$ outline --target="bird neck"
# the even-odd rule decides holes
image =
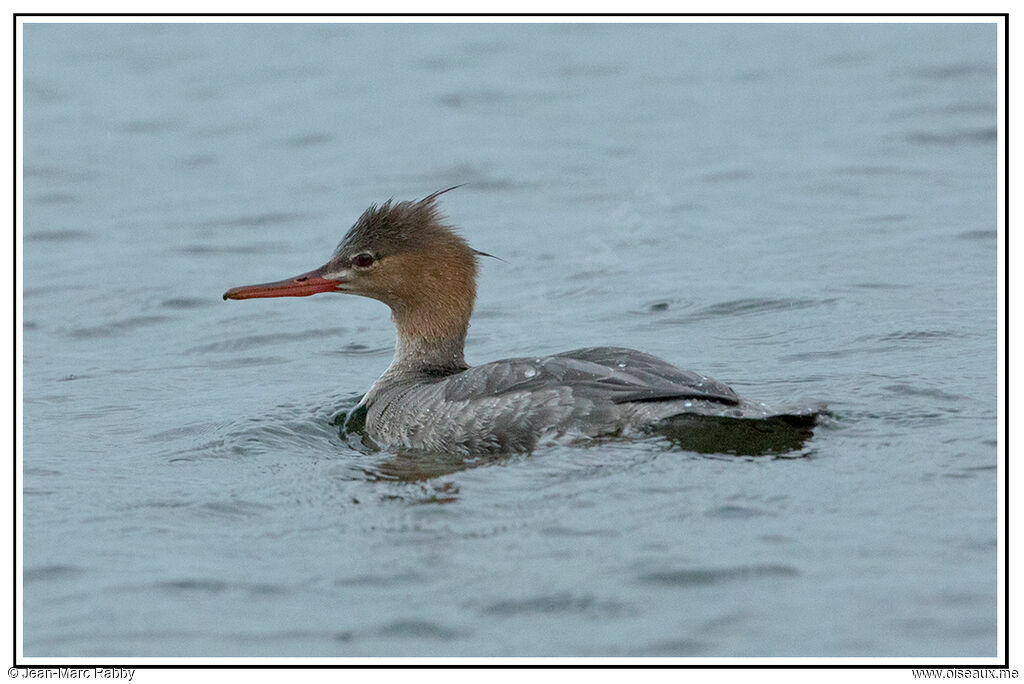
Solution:
[[[393,360],[387,372],[423,372],[433,374],[449,374],[462,371],[468,368],[464,358],[465,329],[462,333],[446,337],[428,339],[416,334],[403,333],[399,328]]]
[[[403,301],[392,305],[392,319],[395,324],[397,336],[394,358],[389,371],[417,371],[448,374],[458,372],[468,368],[464,358],[464,348],[475,296],[475,287],[471,281],[462,290],[422,291],[415,301]]]

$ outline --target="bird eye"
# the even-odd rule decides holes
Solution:
[[[372,254],[366,253],[360,253],[352,258],[351,264],[357,268],[366,268],[372,265],[375,260]]]

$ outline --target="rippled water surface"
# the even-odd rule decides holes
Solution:
[[[993,25],[28,25],[24,32],[24,655],[29,656],[994,656],[996,652],[996,30]],[[394,338],[386,307],[344,295],[223,303],[227,287],[289,276],[319,266],[365,206],[388,198],[413,199],[458,182],[442,206],[475,247],[505,259],[485,261],[466,356],[470,363],[604,344],[635,347],[727,382],[744,396],[767,401],[825,399],[836,414],[801,450],[777,458],[698,454],[658,438],[618,441],[472,461],[370,452],[333,424],[388,364]]]

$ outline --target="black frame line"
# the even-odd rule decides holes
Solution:
[[[1010,225],[1010,12],[744,12],[722,13],[709,12],[663,13],[611,12],[423,12],[401,13],[361,12],[322,13],[306,12],[246,13],[242,12],[71,12],[12,12],[12,149],[12,259],[13,351],[12,366],[13,432],[11,506],[12,535],[11,562],[12,629],[11,634],[11,667],[20,670],[62,669],[205,670],[481,670],[507,669],[516,670],[795,670],[1005,670],[1010,668]],[[644,664],[639,657],[636,665],[604,664],[515,664],[478,665],[442,664],[343,664],[288,665],[223,664],[201,665],[175,664],[91,664],[27,665],[17,659],[17,458],[18,431],[17,412],[17,202],[18,192],[17,161],[17,112],[18,18],[33,16],[109,16],[130,17],[218,16],[415,17],[421,16],[556,17],[619,16],[623,17],[756,16],[895,16],[918,17],[941,16],[1002,18],[1004,85],[1002,155],[1004,159],[1002,186],[1004,193],[1004,372],[1004,497],[1004,626],[1001,663],[993,666],[933,664],[909,665],[854,664],[850,665],[765,665],[731,664],[727,665],[671,664]]]

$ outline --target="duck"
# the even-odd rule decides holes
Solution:
[[[645,434],[659,425],[672,424],[697,437],[687,443],[707,446],[704,434],[753,434],[791,429],[798,438],[785,441],[787,448],[808,438],[823,409],[819,404],[775,411],[764,403],[743,399],[727,384],[631,348],[598,346],[545,355],[503,359],[470,367],[465,360],[465,343],[475,303],[479,260],[492,255],[473,249],[440,211],[437,199],[452,187],[419,199],[370,205],[350,228],[324,266],[281,281],[234,287],[223,293],[224,300],[309,296],[324,293],[342,293],[376,299],[389,307],[396,332],[393,360],[350,413],[345,425],[362,432],[376,448],[473,456],[488,454],[531,452],[546,443],[568,441],[576,443]]]

